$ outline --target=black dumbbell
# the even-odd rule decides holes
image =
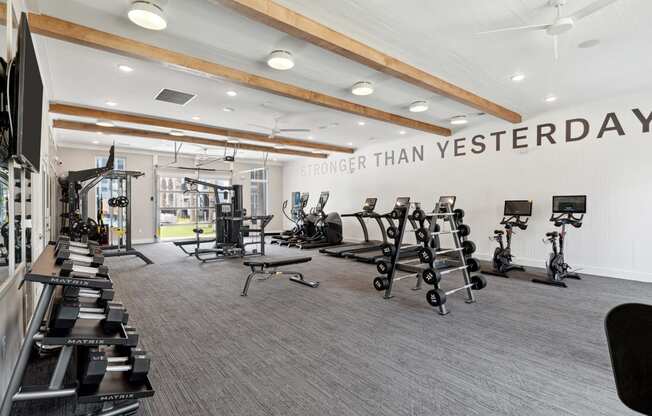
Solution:
[[[426,215],[425,211],[419,208],[416,208],[412,213],[412,215],[413,219],[417,221],[421,221],[425,219]]]
[[[71,299],[76,299],[80,297],[85,298],[91,298],[95,299],[99,302],[108,302],[114,300],[115,293],[113,289],[92,289],[84,288],[77,286],[65,286],[63,290],[63,294],[64,298]]]
[[[376,263],[377,270],[380,274],[385,275],[389,273],[391,267],[390,263],[384,260],[381,260]]]
[[[77,254],[65,249],[60,249],[56,254],[56,264],[59,265],[63,264],[67,259],[75,263],[82,265],[87,265],[93,267],[98,267],[104,263],[104,257],[102,254],[94,253],[91,255],[87,255]]]
[[[470,236],[470,228],[468,225],[464,224],[459,224],[457,228],[458,232],[460,237],[467,237],[469,234]]]
[[[471,272],[477,272],[480,268],[480,264],[478,260],[474,258],[467,258],[466,261],[466,265],[442,270],[439,270],[435,268],[428,268],[422,271],[422,276],[423,281],[427,284],[433,285],[437,285],[441,280],[442,276],[449,273],[467,268]]]
[[[436,307],[441,306],[445,304],[447,300],[447,296],[456,292],[469,288],[473,290],[480,290],[486,287],[486,280],[483,276],[479,275],[475,275],[471,277],[471,283],[452,290],[447,291],[437,288],[430,290],[426,293],[426,297],[427,301],[431,306]]]
[[[95,386],[100,384],[107,372],[123,372],[127,374],[127,380],[133,384],[141,384],[145,382],[151,363],[151,356],[146,352],[133,347],[129,350],[128,355],[122,356],[118,356],[108,355],[106,350],[102,350],[96,347],[86,348],[81,361],[79,376],[79,381],[81,385],[88,386]]]
[[[386,231],[388,237],[393,239],[397,236],[398,232],[397,228],[394,226],[389,226]]]
[[[69,260],[65,260],[61,266],[60,271],[60,275],[65,277],[70,276],[74,274],[92,278],[95,277],[108,277],[108,266],[102,265],[97,267],[93,267],[78,265]]]
[[[465,216],[465,212],[463,209],[459,208],[458,208],[453,211],[453,212],[455,215],[456,222],[461,223]]]
[[[426,243],[430,240],[431,234],[430,230],[428,228],[422,227],[415,230],[415,237],[418,242],[422,243]]]
[[[390,244],[384,244],[381,249],[383,256],[388,257],[392,257],[395,253],[396,250],[394,246]]]
[[[374,287],[377,291],[381,291],[386,290],[389,286],[389,279],[385,277],[376,277],[373,281],[373,285]]]
[[[107,302],[101,307],[92,307],[84,306],[78,302],[74,301],[68,301],[64,300],[55,304],[52,311],[50,321],[51,329],[64,330],[74,327],[78,319],[96,320],[100,321],[105,332],[110,334],[119,331],[122,325],[128,323],[128,315],[123,305],[119,303],[111,302]]]

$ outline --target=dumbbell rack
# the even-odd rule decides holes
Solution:
[[[56,264],[55,243],[51,242],[34,263],[31,271],[24,276],[26,281],[42,283],[44,286],[32,318],[29,324],[0,409],[0,416],[9,416],[14,402],[71,397],[76,396],[78,404],[97,403],[104,403],[103,409],[95,416],[121,415],[130,414],[139,407],[138,399],[153,396],[154,391],[148,379],[141,385],[135,386],[126,382],[120,373],[107,374],[98,388],[91,391],[84,391],[78,388],[77,384],[64,385],[64,379],[76,347],[81,346],[124,346],[137,344],[137,336],[130,327],[121,326],[120,331],[113,335],[105,335],[100,322],[83,320],[77,320],[75,326],[63,335],[49,329],[44,320],[55,297],[55,293],[59,287],[75,287],[100,290],[114,288],[110,278],[95,278],[71,276],[62,276],[60,272],[61,267]],[[61,346],[56,365],[47,386],[23,386],[22,381],[29,362],[30,354],[36,342],[51,346]]]

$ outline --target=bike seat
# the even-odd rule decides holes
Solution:
[[[504,231],[502,230],[494,230],[494,234],[499,235],[504,235]]]
[[[546,236],[549,237],[558,237],[559,235],[560,234],[556,231],[552,231],[554,232],[550,232],[546,233]]]

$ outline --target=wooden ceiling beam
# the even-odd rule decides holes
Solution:
[[[94,133],[100,132],[104,134],[127,136],[184,143],[188,143],[205,146],[222,147],[227,147],[231,149],[260,151],[269,153],[325,159],[329,156],[324,153],[314,153],[305,151],[290,149],[277,149],[273,147],[244,143],[233,144],[229,143],[225,140],[209,139],[201,137],[185,136],[172,136],[168,134],[159,132],[137,129],[122,127],[108,127],[98,126],[94,124],[60,119],[53,120],[53,128]]]
[[[254,132],[193,123],[138,114],[127,113],[61,103],[50,103],[49,113],[88,118],[100,120],[107,120],[160,127],[184,131],[188,131],[261,142],[277,145],[282,145],[309,148],[324,151],[354,154],[355,148],[302,140],[279,136],[272,138],[265,134]]]
[[[109,33],[50,16],[31,13],[28,16],[30,27],[33,33],[126,56],[178,66],[238,83],[246,87],[328,108],[417,130],[444,136],[451,136],[451,130],[447,128],[369,107],[317,92],[267,78],[188,55]]]
[[[444,96],[497,117],[513,123],[520,123],[522,119],[521,115],[473,93],[397,59],[321,24],[320,23],[269,0],[213,0],[254,20],[325,49],[416,86]]]

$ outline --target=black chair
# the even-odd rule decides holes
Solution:
[[[641,304],[624,304],[616,307],[610,311],[605,319],[605,328],[617,390],[620,399],[627,407],[647,415],[652,415],[652,306]]]

